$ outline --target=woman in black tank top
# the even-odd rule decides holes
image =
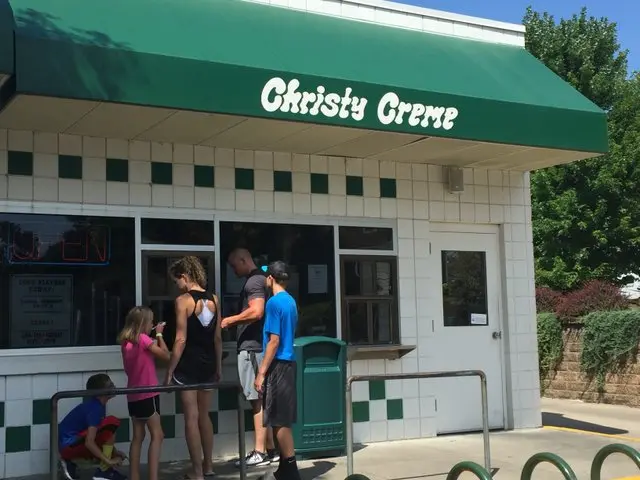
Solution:
[[[169,274],[183,293],[175,300],[176,322],[176,334],[165,384],[173,383],[184,384],[213,383],[221,380],[222,354],[222,340],[217,297],[205,289],[207,283],[206,274],[202,265],[197,257],[187,256],[170,265]],[[209,415],[209,409],[212,402],[212,391],[181,391],[181,399],[184,411],[185,435],[193,469],[188,478],[200,480],[212,474],[213,427]]]

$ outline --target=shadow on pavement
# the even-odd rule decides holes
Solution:
[[[582,421],[566,417],[562,414],[547,412],[542,412],[542,422],[543,426],[567,428],[589,432],[610,435],[620,435],[630,433],[626,430]]]

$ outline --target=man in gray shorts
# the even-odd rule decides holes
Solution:
[[[279,463],[279,455],[274,446],[272,430],[264,427],[263,420],[262,400],[254,385],[255,380],[262,357],[263,319],[267,294],[266,287],[266,273],[257,267],[249,251],[245,249],[237,248],[232,251],[228,258],[228,263],[238,277],[244,277],[246,281],[240,293],[241,310],[239,314],[222,319],[221,327],[226,329],[237,325],[237,337],[238,369],[239,377],[246,399],[251,403],[254,417],[255,441],[255,449],[246,455],[246,463],[247,467],[268,465],[272,462]],[[238,459],[236,466],[241,465]]]

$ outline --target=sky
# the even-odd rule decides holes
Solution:
[[[605,17],[618,24],[618,34],[622,49],[627,49],[629,53],[629,72],[640,70],[640,29],[637,25],[640,14],[640,0],[484,0],[393,0],[399,3],[410,4],[440,10],[513,23],[521,23],[524,14],[527,6],[531,5],[536,11],[547,12],[553,15],[556,19],[567,18],[580,11],[581,7],[586,6],[589,16]]]

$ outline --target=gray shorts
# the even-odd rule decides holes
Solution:
[[[240,351],[237,358],[239,378],[245,397],[249,401],[258,400],[260,397],[255,388],[254,384],[259,366],[262,360],[263,356],[262,352],[256,352]]]

